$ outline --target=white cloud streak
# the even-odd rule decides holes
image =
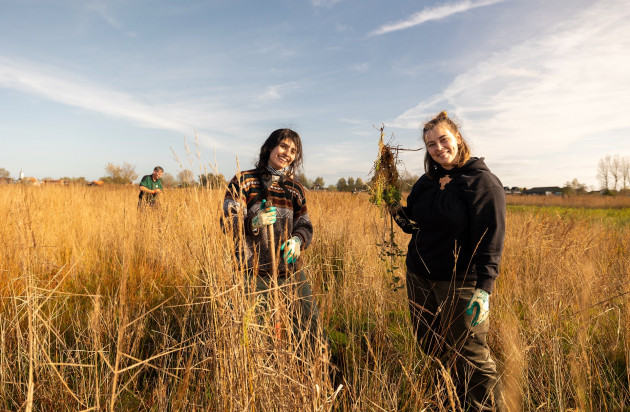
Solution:
[[[113,27],[117,29],[123,28],[119,21],[112,16],[108,10],[107,4],[105,3],[92,2],[87,4],[87,8],[92,10],[100,16],[108,23]]]
[[[48,100],[102,114],[110,117],[129,120],[143,127],[175,131],[187,135],[198,129],[219,130],[223,133],[237,135],[242,134],[243,130],[239,126],[260,117],[249,114],[232,112],[208,102],[193,102],[189,101],[168,103],[145,103],[140,98],[123,92],[112,90],[50,67],[46,67],[30,62],[12,59],[0,58],[0,87],[16,90],[37,96]],[[217,148],[223,146],[217,141],[206,141]]]
[[[441,20],[456,14],[466,12],[472,9],[492,5],[501,2],[505,0],[484,0],[478,1],[466,0],[457,3],[447,4],[440,6],[426,8],[414,14],[407,19],[392,23],[388,23],[371,32],[369,36],[376,36],[410,28],[431,21]]]
[[[630,26],[624,23],[630,16],[630,9],[621,1],[600,1],[576,18],[557,27],[550,34],[534,38],[494,55],[458,76],[440,93],[401,114],[394,122],[397,127],[413,129],[444,108],[452,110],[465,121],[463,127],[481,154],[504,162],[505,173],[518,175],[509,165],[519,159],[536,165],[525,172],[531,175],[574,173],[577,177],[594,183],[594,170],[580,171],[577,161],[596,163],[598,154],[590,152],[579,156],[576,152],[578,147],[597,147],[592,138],[602,139],[603,146],[599,145],[604,152],[630,151],[630,144],[618,132],[630,130],[630,117],[627,113],[630,101]]]
[[[342,0],[311,0],[311,4],[315,7],[322,7],[327,8],[331,7],[337,3],[338,3]]]

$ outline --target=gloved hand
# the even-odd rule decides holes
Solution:
[[[400,202],[396,202],[396,203],[389,205],[386,206],[387,209],[390,215],[394,216],[399,213],[402,208],[402,206]]]
[[[489,314],[489,293],[483,289],[477,288],[474,293],[468,305],[465,313],[469,316],[476,312],[471,321],[471,328],[483,322],[488,318]]]
[[[281,252],[285,252],[282,255],[286,263],[292,263],[296,262],[299,257],[301,249],[301,241],[299,237],[293,236],[292,238],[283,243],[280,249]]]
[[[264,199],[261,204],[261,206],[258,212],[252,219],[252,228],[257,229],[266,226],[273,225],[276,221],[276,208],[274,207],[265,208],[266,199]]]

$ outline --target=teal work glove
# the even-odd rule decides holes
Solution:
[[[261,206],[258,212],[252,219],[252,228],[257,229],[266,226],[273,225],[276,221],[276,208],[274,207],[265,208],[266,199],[264,199],[261,204]]]
[[[466,310],[466,314],[470,316],[475,313],[471,321],[471,328],[483,322],[488,318],[489,314],[489,293],[482,289],[476,288]]]
[[[282,255],[286,263],[292,263],[296,262],[299,257],[301,249],[300,250],[301,245],[301,241],[299,237],[293,236],[292,238],[283,243],[280,249],[281,252],[285,252]]]

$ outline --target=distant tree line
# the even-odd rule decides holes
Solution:
[[[314,190],[318,190],[325,189],[325,182],[323,178],[319,176],[312,180],[307,178],[303,172],[296,173],[295,179],[308,189]]]
[[[370,185],[370,182],[364,182],[360,177],[358,178],[348,177],[347,179],[342,177],[338,181],[336,185],[328,188],[331,190],[352,192],[353,191],[364,191],[368,189]],[[409,192],[419,177],[404,170],[400,175],[398,181],[398,185],[403,192]]]
[[[626,193],[630,191],[630,157],[624,157],[617,155],[608,155],[598,161],[597,178],[603,191],[608,194],[614,194],[619,192]],[[195,177],[194,173],[187,168],[178,172],[177,177],[165,172],[162,178],[165,187],[187,187],[198,186],[210,188],[223,188],[227,182],[224,176],[219,173],[203,173]],[[302,172],[297,174],[295,178],[308,189],[347,192],[366,190],[370,186],[359,177],[340,178],[335,185],[326,186],[323,178],[319,176],[312,181]],[[124,161],[121,165],[109,163],[105,166],[106,175],[100,178],[104,183],[113,184],[129,184],[134,182],[139,176],[135,170],[135,166]],[[569,195],[588,193],[587,185],[575,179],[565,183],[562,192]],[[403,171],[398,179],[402,191],[409,191],[419,176]],[[75,178],[69,177],[60,178],[68,183],[83,184],[88,183],[84,177]],[[10,172],[0,167],[0,178],[10,178]]]
[[[165,187],[193,187],[197,186],[215,189],[225,187],[227,182],[223,174],[217,173],[203,173],[196,176],[190,169],[183,169],[174,176],[167,172],[163,173],[162,180]],[[341,177],[336,184],[327,186],[323,177],[319,176],[312,180],[307,177],[304,173],[300,172],[294,178],[308,189],[347,192],[367,190],[369,183],[364,182],[361,177]],[[107,184],[133,184],[139,177],[135,165],[125,162],[118,164],[109,162],[105,167],[106,174],[98,179]],[[419,177],[403,171],[400,178],[400,185],[403,191],[409,191]],[[64,177],[60,180],[64,180],[68,183],[85,184],[89,182],[83,177],[75,178],[69,177]],[[4,177],[8,178],[10,174],[6,169],[0,168],[0,178]]]
[[[343,192],[362,191],[367,189],[367,185],[364,182],[360,177],[357,178],[349,177],[346,179],[342,177],[337,181],[336,188],[337,191]]]
[[[184,169],[179,172],[177,176],[177,185],[180,187],[194,187],[196,186],[213,189],[219,189],[225,187],[227,182],[223,174],[217,173],[202,173],[196,177],[192,171],[188,169]]]

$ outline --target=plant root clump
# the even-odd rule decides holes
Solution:
[[[384,204],[388,206],[392,206],[398,204],[401,198],[399,184],[398,173],[396,168],[397,158],[392,152],[390,146],[384,143],[384,125],[380,128],[379,151],[378,156],[374,164],[373,175],[370,186],[370,202],[378,206]]]

